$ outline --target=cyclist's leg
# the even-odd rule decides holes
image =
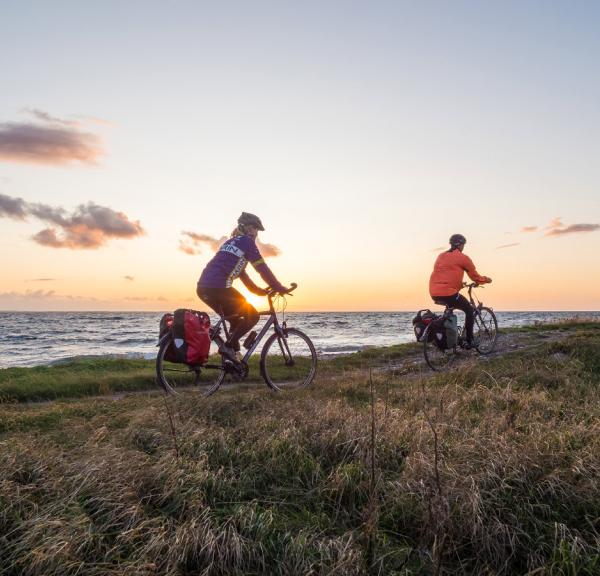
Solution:
[[[465,325],[466,339],[468,344],[473,345],[474,314],[472,307],[467,299],[459,293],[456,294],[448,296],[435,296],[434,301],[442,303],[454,309],[461,310],[465,315]]]
[[[473,309],[469,301],[465,297],[458,293],[455,297],[455,302],[451,305],[455,308],[460,310],[464,312],[465,316],[465,322],[466,340],[469,345],[473,345],[474,314]]]
[[[239,339],[257,323],[259,319],[259,315],[255,308],[246,301],[242,294],[233,288],[198,288],[197,292],[200,299],[218,313],[222,313],[225,316],[234,317],[229,320],[230,326],[230,335],[226,345],[232,348],[236,351],[240,350]]]
[[[247,302],[243,295],[233,288],[229,288],[227,296],[227,309],[236,310],[230,314],[239,315],[231,321],[231,331],[228,343],[234,350],[240,351],[240,341],[241,337],[253,328],[259,322],[259,315],[257,311],[251,304]]]

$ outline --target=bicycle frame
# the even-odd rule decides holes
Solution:
[[[285,336],[285,325],[283,328],[278,320],[276,312],[273,305],[273,298],[274,294],[268,294],[269,310],[258,311],[260,316],[270,316],[267,320],[249,349],[247,350],[242,359],[242,363],[247,363],[249,359],[273,324],[275,333],[281,336]],[[211,328],[212,333],[211,340],[216,342],[216,338],[220,337],[220,329],[223,325],[226,339],[230,337],[225,321],[238,316],[232,316],[226,317],[220,314],[220,319],[213,328]],[[204,368],[220,368],[220,366],[206,364]],[[286,351],[289,355],[289,350]]]
[[[475,303],[475,299],[472,293],[473,288],[478,287],[480,287],[480,285],[476,285],[472,283],[468,285],[468,294],[470,303],[474,310],[476,311],[482,307],[483,304],[479,299],[477,304]]]

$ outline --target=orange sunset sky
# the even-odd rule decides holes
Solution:
[[[452,233],[462,233],[469,239],[465,251],[494,282],[479,295],[497,310],[600,310],[600,161],[599,5],[590,3],[304,2],[208,3],[200,2],[23,2],[5,4],[0,22],[0,44],[3,75],[0,108],[0,310],[167,310],[182,306],[203,308],[194,293],[197,277],[243,209],[260,215],[266,229],[259,238],[269,264],[282,283],[298,282],[289,310],[412,310],[431,305],[427,290],[432,263]]]

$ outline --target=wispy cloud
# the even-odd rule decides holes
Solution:
[[[275,257],[280,255],[281,251],[278,247],[273,244],[268,243],[264,243],[257,239],[257,245],[260,251],[262,256],[267,257]]]
[[[183,238],[180,240],[178,249],[186,254],[193,255],[202,253],[202,247],[206,246],[212,251],[216,251],[227,239],[226,235],[218,239],[211,236],[190,231],[181,231]],[[264,243],[257,239],[256,244],[263,257],[274,257],[281,255],[281,250],[273,244],[268,243]]]
[[[79,122],[75,120],[68,120],[53,116],[46,112],[39,109],[33,108],[24,108],[22,112],[28,113],[36,119],[43,122],[51,124],[59,124],[65,126],[79,126]]]
[[[441,247],[437,247],[431,250],[431,252],[440,252],[446,249],[446,247],[444,246],[439,246]]]
[[[600,224],[590,223],[578,223],[565,226],[560,223],[559,224],[547,230],[545,236],[554,237],[572,234],[587,233],[600,230]]]
[[[0,161],[34,164],[63,165],[74,163],[94,165],[105,152],[102,142],[98,136],[81,130],[79,121],[61,119],[39,109],[25,109],[27,113],[33,116],[37,122],[10,122],[0,123]]]
[[[56,248],[85,249],[95,249],[101,247],[109,240],[115,238],[125,239],[137,237],[146,234],[139,221],[131,221],[124,213],[116,211],[108,207],[98,205],[92,202],[78,206],[73,213],[68,213],[65,209],[38,203],[30,203],[20,198],[15,198],[0,194],[0,217],[7,217],[23,221],[29,217],[33,217],[51,225],[36,234],[31,238],[40,245]]]
[[[201,253],[200,247],[204,245],[208,246],[212,251],[216,251],[228,238],[224,236],[218,239],[208,235],[196,233],[191,231],[182,231],[181,233],[184,238],[180,240],[180,250],[188,254],[197,254]]]
[[[517,242],[516,243],[512,243],[500,245],[495,248],[497,249],[503,249],[517,246],[521,243]]]
[[[54,290],[50,290],[46,291],[39,289],[37,290],[27,290],[24,292],[19,292],[13,291],[0,293],[0,298],[11,298],[28,299],[32,298],[37,299],[43,299],[52,298],[57,296]]]
[[[129,275],[127,275],[123,276],[124,279],[128,281],[134,281],[135,279],[134,277]]]
[[[31,279],[27,279],[26,282],[52,282],[57,280],[54,278],[33,278]]]
[[[521,232],[526,233],[534,232],[538,230],[538,226],[525,226],[521,228]]]

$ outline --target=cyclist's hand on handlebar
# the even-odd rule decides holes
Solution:
[[[261,296],[267,296],[269,293],[270,295],[270,290],[268,289],[257,287],[257,289],[252,292],[255,294]]]
[[[289,295],[297,288],[297,284],[295,283],[291,283],[291,285],[288,289],[288,287],[283,287],[283,286],[279,289],[275,289],[271,291],[274,295],[275,293],[281,295]]]

